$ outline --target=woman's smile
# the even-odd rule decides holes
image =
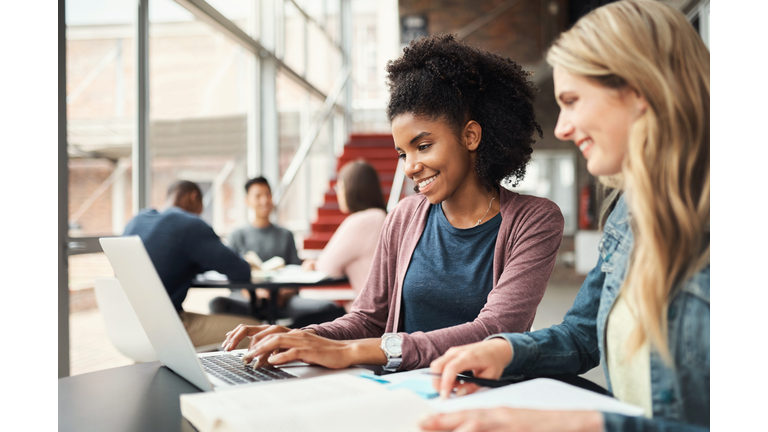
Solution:
[[[592,147],[594,143],[593,142],[591,138],[585,138],[580,141],[577,145],[584,156],[586,158],[588,158],[588,152]]]
[[[432,176],[423,180],[419,180],[417,184],[419,189],[419,193],[424,193],[431,189],[431,186],[439,174],[436,174]]]

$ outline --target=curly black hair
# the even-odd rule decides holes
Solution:
[[[476,169],[482,184],[490,190],[505,180],[513,181],[515,186],[523,179],[531,157],[534,131],[543,138],[542,130],[535,119],[533,100],[538,89],[527,77],[531,75],[509,58],[466,44],[453,35],[433,35],[412,41],[401,57],[387,63],[387,83],[390,89],[390,98],[387,109],[390,122],[399,115],[408,113],[433,120],[439,119],[447,122],[458,135],[468,121],[475,120],[482,128],[482,140],[477,150]]]

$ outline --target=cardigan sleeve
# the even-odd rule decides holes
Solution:
[[[509,238],[503,239],[505,246],[501,258],[497,247],[494,259],[494,267],[503,266],[500,276],[488,296],[485,306],[474,321],[447,328],[426,332],[403,333],[403,361],[399,370],[407,370],[428,367],[430,362],[442,355],[451,347],[477,342],[492,334],[502,332],[522,332],[528,330],[533,322],[536,310],[545,292],[548,280],[553,269],[562,238],[564,219],[558,207],[550,201],[542,199],[537,200],[517,217],[509,231]]]

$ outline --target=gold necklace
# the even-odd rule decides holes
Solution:
[[[480,223],[487,215],[491,208],[492,203],[495,198],[495,194],[494,192],[494,196],[492,199],[489,203],[489,205],[488,209],[482,218],[478,220],[475,226],[476,228]]]

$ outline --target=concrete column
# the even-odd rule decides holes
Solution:
[[[342,39],[341,43],[342,49],[342,68],[351,67],[352,37],[353,28],[352,17],[351,0],[341,0],[341,33]],[[354,73],[346,86],[344,92],[344,142],[346,142],[352,130],[352,113],[353,85]]]
[[[123,233],[126,224],[125,219],[126,182],[126,178],[124,165],[129,162],[125,159],[121,158],[115,168],[115,170],[123,170],[120,174],[115,177],[111,186],[112,212],[112,228],[113,234],[119,235]]]
[[[66,69],[66,25],[65,14],[66,0],[58,0],[58,7],[58,216],[58,269],[57,292],[58,296],[57,314],[58,332],[57,336],[58,348],[58,378],[70,376],[69,309],[68,268],[68,190],[69,182],[67,140]]]
[[[261,121],[260,82],[261,78],[260,67],[260,63],[261,59],[256,55],[246,55],[246,63],[247,91],[250,97],[247,98],[247,129],[246,158],[247,176],[251,178],[259,176],[262,172],[261,143],[261,136],[260,129]],[[248,34],[258,39],[259,31],[259,5],[255,2],[249,2],[250,7],[247,20]]]
[[[149,37],[148,0],[138,0],[138,6],[135,25],[136,33],[136,75],[137,83],[136,126],[134,130],[134,138],[132,148],[133,170],[132,182],[133,190],[133,213],[137,214],[139,210],[149,207],[151,203],[151,171],[149,145],[149,66],[148,62],[149,46]]]
[[[260,59],[260,101],[261,163],[261,174],[267,178],[271,185],[278,185],[281,179],[279,173],[279,152],[276,89],[277,66],[274,58],[266,57]],[[267,50],[274,52],[276,44],[276,0],[261,0],[260,5],[260,42]]]

